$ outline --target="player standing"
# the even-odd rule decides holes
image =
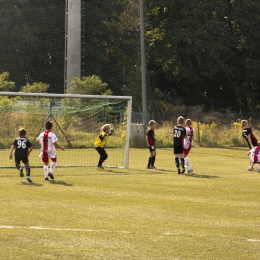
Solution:
[[[253,168],[254,163],[255,164],[259,164],[258,168],[258,172],[260,172],[260,142],[257,143],[259,144],[251,149],[250,150],[247,154],[249,157],[250,155],[250,165],[248,169],[250,172]]]
[[[20,177],[22,177],[24,176],[22,167],[20,164],[21,160],[24,164],[26,169],[26,178],[29,182],[33,182],[32,181],[30,177],[30,169],[28,157],[33,148],[31,143],[26,137],[26,131],[24,128],[20,128],[22,129],[19,129],[19,137],[15,139],[11,147],[9,157],[11,160],[13,157],[12,153],[15,148],[15,163],[16,167],[20,172]]]
[[[183,141],[186,136],[186,129],[184,128],[185,120],[181,115],[177,120],[177,124],[178,125],[174,126],[174,147],[175,163],[178,170],[178,174],[184,173],[185,171],[184,161],[183,146]],[[180,168],[180,163],[181,161],[182,170],[181,172]]]
[[[103,162],[107,159],[108,156],[104,147],[106,143],[106,138],[108,135],[112,135],[114,133],[114,129],[112,128],[111,128],[110,124],[106,124],[101,127],[101,133],[96,140],[94,146],[96,150],[99,154],[100,156],[99,161],[97,166],[99,170],[104,170],[103,165],[102,167]]]
[[[56,151],[56,147],[61,148],[59,149],[64,150],[64,147],[59,145],[57,142],[58,140],[57,136],[52,132],[53,126],[53,125],[52,121],[46,121],[45,126],[46,130],[37,137],[38,142],[41,144],[41,152],[40,157],[41,157],[44,164],[43,168],[44,172],[45,180],[48,180],[48,176],[49,177],[54,180],[54,177],[53,172],[56,166],[57,160]],[[49,171],[49,158],[51,159],[52,163]]]
[[[186,137],[184,139],[184,150],[183,148],[184,158],[185,162],[188,168],[188,173],[189,173],[193,171],[193,167],[192,169],[188,156],[188,155],[191,149],[193,144],[193,140],[195,132],[192,126],[192,121],[189,119],[188,118],[185,122],[186,132]]]
[[[156,126],[156,121],[152,120],[150,120],[148,124],[149,124],[150,128],[147,133],[146,137],[146,141],[147,145],[149,148],[150,152],[150,156],[148,160],[148,162],[147,169],[157,169],[154,165],[155,160],[156,156],[155,139],[156,141],[154,130]]]
[[[249,126],[247,120],[243,120],[241,121],[242,129],[242,135],[243,137],[246,141],[249,147],[249,149],[251,149],[255,147],[256,145],[257,147],[257,140],[255,136],[253,135],[252,130]],[[251,162],[250,160],[250,165],[248,169],[248,171],[251,171],[253,168],[253,164],[252,166]]]
[[[243,137],[246,141],[249,147],[249,149],[251,149],[256,146],[257,146],[257,140],[255,136],[253,135],[252,130],[249,126],[247,120],[242,120],[241,123],[243,129],[242,130],[242,135]]]

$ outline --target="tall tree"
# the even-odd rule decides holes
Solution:
[[[50,92],[63,92],[64,64],[65,40],[65,5],[52,7],[52,5],[61,3],[61,1],[24,1],[12,1],[5,4],[8,1],[2,1],[0,8],[2,9],[0,16],[0,26],[1,30],[0,39],[0,72],[8,71],[10,74],[10,79],[15,82],[17,91],[26,84],[31,84],[34,82],[43,82],[50,85]],[[47,7],[47,2],[49,2]]]
[[[179,1],[175,0],[170,2],[168,1],[148,1],[146,7],[149,23],[149,27],[147,27],[147,62],[152,85],[158,88],[172,96],[177,96],[183,99],[186,105],[203,105],[207,108],[214,107],[218,109],[229,107],[234,109],[238,109],[238,100],[235,99],[237,90],[241,88],[245,82],[241,79],[238,83],[237,80],[241,71],[241,63],[238,63],[249,53],[238,56],[242,54],[239,49],[242,42],[242,38],[237,36],[238,29],[235,24],[231,15],[240,6],[244,7],[248,16],[247,24],[254,28],[259,16],[250,17],[250,7],[255,9],[254,14],[256,14],[260,7],[253,1],[245,1],[241,0],[228,2],[223,0],[221,1],[195,1],[183,0]],[[258,52],[256,48],[251,49],[253,57]],[[242,14],[238,14],[237,19],[243,19]],[[247,38],[248,44],[254,40]],[[242,69],[246,70],[245,65]]]

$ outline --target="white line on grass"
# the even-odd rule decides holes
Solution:
[[[100,232],[107,233],[118,233],[129,234],[132,232],[126,231],[117,231],[101,230],[83,229],[79,229],[61,228],[52,228],[36,226],[27,227],[17,226],[0,226],[0,229],[24,229],[31,230],[29,229],[42,230],[60,231],[66,231],[83,232],[91,232],[102,233]]]
[[[133,232],[127,231],[118,231],[100,230],[86,229],[82,229],[64,228],[52,228],[37,226],[24,227],[20,226],[0,226],[0,229],[15,229],[38,230],[43,230],[60,231],[64,231],[83,232],[87,232],[106,233],[112,233],[129,234],[133,234]],[[260,239],[246,239],[246,241],[251,242],[260,242]],[[164,235],[168,236],[175,235],[172,233],[167,232],[160,235],[166,236]]]
[[[246,239],[247,241],[252,242],[260,242],[260,240],[258,239]]]
[[[120,231],[120,230],[111,231],[113,230],[100,230],[86,229],[82,229],[64,228],[53,228],[37,226],[24,227],[22,226],[7,226],[3,225],[5,226],[0,226],[0,229],[15,229],[38,230],[43,230],[60,231],[64,231],[83,232],[87,232],[106,233],[113,233],[128,234],[132,234],[136,232],[125,231],[123,230]],[[165,233],[159,234],[165,236],[170,236],[175,234],[171,233],[167,233],[169,232]],[[149,233],[150,235],[154,235],[154,233]]]

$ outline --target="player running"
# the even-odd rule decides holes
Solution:
[[[24,176],[22,167],[20,164],[21,160],[24,164],[26,169],[26,180],[27,178],[28,182],[32,182],[31,178],[30,177],[30,168],[29,161],[28,157],[33,148],[31,143],[26,137],[26,131],[24,128],[20,128],[22,129],[19,129],[19,137],[15,139],[11,147],[9,157],[11,160],[13,157],[13,150],[15,150],[15,163],[16,167],[20,172],[20,177],[22,177]]]
[[[41,157],[44,164],[43,168],[44,172],[45,180],[49,180],[49,178],[54,179],[53,171],[54,171],[57,162],[56,147],[61,148],[59,149],[64,150],[64,147],[59,145],[57,142],[58,140],[57,136],[52,132],[53,126],[53,125],[52,121],[47,121],[45,124],[46,131],[42,133],[37,137],[37,141],[41,144],[41,152],[40,157]],[[51,159],[52,163],[49,171],[49,158]]]

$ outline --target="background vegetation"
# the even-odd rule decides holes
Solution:
[[[170,120],[172,115],[172,108],[178,106],[194,107],[199,106],[205,111],[213,111],[224,112],[228,109],[247,118],[251,117],[255,118],[259,116],[260,94],[259,87],[260,53],[258,44],[260,27],[260,5],[258,1],[238,0],[202,1],[176,0],[167,1],[161,0],[145,0],[144,3],[148,106],[149,113],[157,120]],[[10,81],[14,82],[13,90],[18,91],[25,85],[31,85],[38,81],[49,85],[48,92],[64,93],[64,89],[65,15],[65,1],[61,0],[1,0],[0,5],[0,26],[1,30],[0,41],[0,73],[8,72],[10,76]],[[139,0],[129,1],[110,0],[100,1],[82,0],[82,77],[97,76],[104,82],[114,95],[133,95],[133,105],[134,111],[139,111],[141,107],[141,90],[139,8]]]

